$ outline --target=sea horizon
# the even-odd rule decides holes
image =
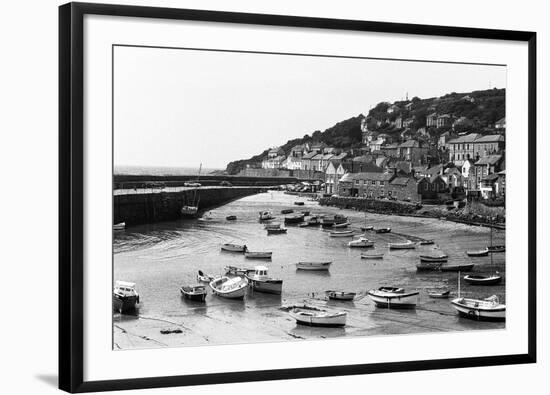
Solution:
[[[150,166],[128,165],[116,165],[114,168],[114,175],[143,175],[166,176],[191,175],[199,175],[199,167],[173,166]],[[202,167],[200,170],[200,174],[205,175],[217,171],[223,171],[226,169],[216,168],[210,168]]]

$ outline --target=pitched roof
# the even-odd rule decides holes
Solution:
[[[355,180],[377,181],[387,181],[391,180],[394,176],[394,174],[392,173],[387,173],[365,172],[361,172],[359,173],[349,173],[352,175],[352,179]]]
[[[417,182],[415,181],[417,180],[412,177],[408,177],[398,176],[389,183],[392,185],[396,185],[405,186],[411,181]]]
[[[324,156],[325,155],[318,153],[320,154],[316,154],[312,159],[313,160],[322,160]]]
[[[442,171],[444,166],[441,164],[437,164],[439,165],[436,165],[426,169],[425,173],[429,175],[432,175],[439,174],[440,171]]]
[[[495,180],[499,178],[499,174],[495,173],[493,173],[488,175],[482,180],[486,180],[490,181]]]
[[[479,143],[498,142],[503,142],[505,141],[505,137],[501,135],[485,135],[487,136],[483,136],[475,140],[475,143]]]
[[[450,141],[449,143],[451,144],[460,143],[470,143],[475,141],[480,135],[476,133],[471,133],[466,135],[465,135],[458,138]]]
[[[498,163],[501,160],[502,156],[500,155],[489,155],[478,160],[475,164],[476,165],[494,165]]]
[[[342,160],[347,157],[347,153],[343,152],[345,153],[340,153],[339,155],[335,155],[332,159],[333,160]]]
[[[304,159],[311,159],[318,154],[315,152],[310,152],[306,154],[301,158]]]
[[[418,141],[414,140],[411,139],[404,142],[398,147],[403,148],[410,148],[419,147],[419,145]]]

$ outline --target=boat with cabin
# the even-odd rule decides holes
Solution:
[[[367,294],[377,307],[394,308],[416,308],[419,292],[415,291],[406,292],[403,288],[395,287],[389,287],[385,286],[377,289],[369,290]]]
[[[274,218],[271,212],[269,211],[260,211],[259,214],[259,220],[262,221],[266,221],[274,219]]]
[[[312,261],[304,261],[296,263],[296,269],[298,270],[319,271],[327,271],[332,263],[331,261],[318,262]]]
[[[451,301],[451,305],[458,313],[462,317],[475,320],[496,321],[505,321],[506,313],[506,305],[500,303],[498,297],[494,295],[484,299],[467,298],[461,297],[460,278],[460,272],[458,275],[458,297]]]
[[[224,267],[225,273],[226,275],[241,276],[245,276],[249,273],[254,271],[254,269],[237,267],[229,265]]]
[[[214,294],[225,298],[234,299],[243,299],[246,293],[248,286],[248,282],[246,278],[238,276],[236,277],[231,277],[223,276],[212,281],[209,285],[212,290]]]
[[[372,241],[365,237],[360,237],[347,243],[350,248],[369,248],[374,246],[374,241]]]
[[[206,287],[205,285],[189,285],[187,286],[182,286],[180,289],[182,296],[187,299],[194,301],[204,302],[206,298],[207,294]]]
[[[268,268],[264,266],[256,266],[253,272],[247,274],[246,276],[250,285],[254,291],[276,294],[281,294],[283,281],[282,279],[277,279],[273,278],[268,275]]]
[[[205,273],[201,270],[198,270],[197,277],[197,281],[199,282],[203,282],[208,283],[214,279],[214,276],[209,275]]]
[[[113,293],[113,309],[121,314],[126,312],[135,311],[140,301],[139,295],[136,289],[136,283],[124,281],[116,280]]]
[[[312,306],[304,306],[300,307],[296,307],[289,311],[289,315],[296,320],[297,324],[310,326],[329,327],[340,327],[346,325],[347,316],[347,312],[332,312]]]

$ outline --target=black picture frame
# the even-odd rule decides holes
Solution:
[[[536,32],[405,24],[288,16],[135,6],[81,3],[69,3],[59,7],[59,382],[59,388],[69,392],[83,392],[257,381],[409,371],[530,363],[536,362]],[[528,210],[529,251],[528,256],[528,352],[523,354],[384,363],[227,373],[190,375],[97,381],[84,381],[83,374],[83,234],[84,230],[83,213],[83,154],[84,150],[83,117],[83,19],[86,14],[248,24],[287,27],[299,27],[437,36],[517,41],[528,43],[528,183],[529,187]]]

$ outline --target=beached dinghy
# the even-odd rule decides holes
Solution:
[[[417,303],[419,293],[418,291],[406,292],[403,288],[391,287],[381,287],[378,289],[369,290],[367,294],[371,300],[375,303],[377,307],[394,308],[415,308]]]
[[[136,284],[131,282],[116,280],[113,295],[113,309],[121,314],[130,311],[134,311],[139,303],[139,295],[136,290]]]
[[[502,277],[500,275],[494,274],[492,275],[468,275],[464,276],[464,280],[468,283],[474,285],[494,285],[498,284],[502,281]]]
[[[281,214],[289,214],[294,212],[294,210],[292,209],[283,209],[282,211],[281,209]]]
[[[370,231],[374,230],[374,226],[362,226],[360,227],[361,231]]]
[[[226,220],[230,221],[234,221],[237,220],[237,216],[233,215],[230,215],[226,217]]]
[[[505,252],[505,246],[503,245],[494,245],[492,246],[488,246],[489,253],[492,253]]]
[[[478,257],[487,256],[489,252],[489,250],[490,249],[486,248],[481,250],[468,251],[466,252],[468,256],[473,257]]]
[[[423,240],[419,241],[419,245],[432,245],[434,244],[434,240],[429,239],[427,240]]]
[[[250,284],[254,291],[276,294],[281,294],[283,281],[282,279],[276,279],[268,276],[268,268],[264,266],[256,266],[253,273],[246,274],[246,276]]]
[[[269,235],[282,234],[287,233],[287,228],[283,228],[277,227],[279,228],[273,228],[267,229],[267,234]]]
[[[333,227],[334,223],[335,223],[333,218],[326,217],[322,217],[320,222],[322,227],[325,228],[329,227]]]
[[[245,253],[245,257],[249,259],[271,259],[272,257],[272,252],[264,252],[256,251],[258,252],[250,251],[246,251]]]
[[[430,290],[426,292],[429,294],[427,295],[431,298],[442,299],[448,298],[450,294],[450,291],[448,290]]]
[[[266,224],[264,227],[265,230],[274,229],[279,229],[281,225],[280,223],[275,223],[271,224]]]
[[[388,247],[391,249],[414,249],[416,244],[409,240],[405,241],[407,242],[397,243],[388,243]]]
[[[348,242],[348,246],[351,248],[369,248],[374,246],[374,241],[369,240],[365,237],[359,237],[358,239]]]
[[[332,237],[351,237],[354,235],[354,231],[352,230],[347,230],[345,231],[333,231],[329,233],[329,236]]]
[[[310,211],[306,210],[302,210],[301,212],[304,216],[308,216],[310,215]]]
[[[125,222],[121,222],[121,223],[114,224],[113,226],[113,230],[124,230],[125,228]]]
[[[383,259],[384,253],[372,253],[366,254],[368,253],[362,253],[361,256],[362,259]]]
[[[284,223],[287,224],[296,224],[300,223],[304,221],[304,214],[296,214],[298,215],[289,216],[284,218]]]
[[[241,253],[246,251],[246,245],[242,245],[229,243],[226,243],[222,245],[221,248],[223,251],[235,252],[239,252]]]
[[[245,296],[248,286],[248,282],[246,278],[240,277],[235,277],[231,278],[226,276],[223,276],[212,281],[209,285],[212,290],[214,294],[225,298],[236,299],[241,299]]]
[[[328,299],[333,300],[346,301],[350,301],[354,299],[357,293],[353,292],[347,292],[341,291],[327,290],[329,291],[325,291],[325,294]]]
[[[198,282],[203,282],[207,283],[211,282],[214,278],[214,277],[209,275],[205,273],[201,270],[198,270],[197,279]]]
[[[506,305],[499,303],[498,296],[494,295],[485,299],[472,299],[459,297],[451,301],[452,307],[463,317],[476,320],[499,321],[504,321],[506,314]]]
[[[262,221],[266,221],[270,220],[274,218],[271,212],[267,211],[262,211],[260,212],[259,213],[259,220]]]
[[[435,262],[442,263],[447,262],[448,258],[448,256],[444,254],[439,254],[441,255],[420,255],[420,261],[423,262]]]
[[[294,205],[300,206],[304,206],[302,205],[306,204],[302,201],[296,201],[295,200]]]
[[[295,319],[298,324],[311,326],[334,327],[345,326],[347,317],[347,312],[331,312],[311,306],[306,306],[298,308],[293,308],[288,314]]]
[[[300,262],[296,263],[296,269],[299,270],[320,271],[324,271],[329,270],[329,268],[332,262],[331,261],[327,261],[325,262]]]
[[[375,229],[375,232],[378,233],[387,233],[391,232],[391,228],[387,228],[387,227],[385,228],[379,228]]]
[[[434,271],[439,270],[443,263],[439,262],[431,262],[421,261],[420,263],[416,265],[417,271]]]
[[[196,301],[204,302],[206,298],[207,294],[206,287],[203,285],[192,285],[188,286],[182,286],[180,289],[181,294],[187,299],[191,300]]]
[[[468,264],[459,264],[443,265],[440,267],[440,271],[445,272],[456,272],[463,271],[467,272],[472,270],[474,266],[473,262]]]

